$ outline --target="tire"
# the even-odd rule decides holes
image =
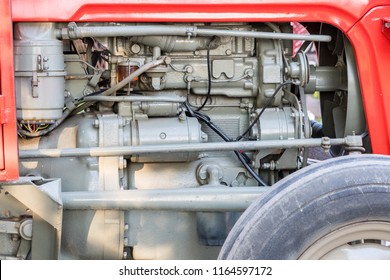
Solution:
[[[358,247],[378,248],[385,255],[363,255],[363,258],[390,258],[390,157],[375,155],[359,155],[336,158],[312,165],[296,172],[280,181],[251,205],[242,215],[229,234],[220,252],[219,259],[303,259],[312,258],[316,259],[332,257],[333,252],[337,252],[338,248],[352,248],[351,244],[359,243],[354,249],[357,253],[351,258],[361,258],[361,251]],[[364,244],[356,241],[362,239],[375,241],[368,241]]]

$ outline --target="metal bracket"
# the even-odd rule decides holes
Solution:
[[[39,81],[38,78],[37,72],[34,71],[32,74],[33,75],[32,78],[31,82],[32,90],[32,96],[33,98],[37,98],[39,97],[38,86]]]
[[[365,148],[363,146],[363,140],[361,135],[355,135],[354,131],[353,134],[346,137],[345,151],[347,151],[349,155],[354,154],[360,154],[365,152]]]
[[[33,212],[32,237],[32,259],[58,259],[60,252],[62,225],[62,214],[63,210],[61,196],[61,179],[45,180],[36,177],[34,178],[21,178],[20,180],[2,184],[1,188],[27,207]],[[25,232],[20,236],[30,237],[29,228],[32,224],[25,224]],[[22,227],[23,221],[20,226]]]

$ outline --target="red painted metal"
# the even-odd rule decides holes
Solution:
[[[0,10],[0,146],[0,181],[14,180],[18,178],[18,148],[16,122],[16,114],[14,88],[14,77],[13,54],[12,27],[10,0],[0,0],[1,9]]]
[[[363,98],[373,150],[375,153],[390,154],[390,81],[389,77],[390,57],[390,40],[383,32],[384,17],[385,18],[390,16],[390,6],[381,6],[373,9],[362,18],[348,33],[350,39],[354,46],[362,89]]]
[[[13,0],[13,21],[126,21],[143,22],[150,21],[155,22],[159,21],[163,22],[172,21],[182,22],[189,21],[247,21],[323,21],[336,26],[345,31],[349,28],[370,9],[381,4],[384,0],[305,0],[212,0],[130,0],[121,1],[101,0],[79,0],[75,1],[49,0]]]

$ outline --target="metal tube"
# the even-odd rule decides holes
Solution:
[[[304,34],[282,33],[265,32],[243,31],[228,30],[212,29],[202,29],[198,28],[197,33],[200,36],[223,36],[244,37],[248,37],[262,39],[270,39],[293,40],[315,41],[322,42],[331,42],[331,36],[325,35],[313,35],[309,34],[305,35]]]
[[[243,211],[256,199],[263,193],[271,188],[257,186],[249,187],[206,186],[201,187],[174,189],[120,190],[122,191],[74,192],[63,192],[61,195],[64,209],[73,210],[153,210],[160,211],[164,210],[181,211],[208,211],[213,212],[236,211]]]
[[[74,23],[70,23],[67,28],[58,31],[56,36],[60,39],[78,39],[88,37],[107,37],[126,36],[130,37],[137,36],[195,36],[222,36],[245,37],[264,39],[298,40],[303,40],[323,42],[330,42],[332,38],[327,35],[308,35],[288,33],[261,32],[228,30],[218,29],[198,28],[197,26],[185,25],[178,26],[176,25],[130,25],[126,26],[122,25],[116,26],[85,26],[79,27]]]
[[[101,147],[83,148],[51,149],[21,150],[19,152],[19,158],[58,158],[62,157],[105,156],[125,156],[146,154],[159,153],[191,152],[208,151],[223,151],[246,150],[256,150],[268,148],[291,148],[314,147],[321,146],[325,143],[328,145],[342,145],[347,143],[347,138],[342,138],[330,139],[326,137],[319,139],[302,139],[280,140],[249,141],[229,142],[217,142],[205,143],[183,144],[156,145],[134,146]]]
[[[140,68],[133,72],[128,76],[118,83],[101,93],[99,94],[102,96],[107,96],[112,94],[119,90],[128,84],[135,78],[139,76],[150,69],[159,65],[163,64],[165,60],[165,57],[164,57],[157,60],[154,60],[141,66]]]
[[[186,101],[186,97],[182,97],[178,96],[177,97],[165,96],[141,96],[133,95],[131,96],[87,96],[83,98],[83,101],[98,101],[119,102],[173,102],[182,103]]]
[[[176,35],[181,36],[187,36],[191,34],[192,36],[196,36],[196,31],[197,27],[188,25],[127,25],[105,26],[84,26],[80,27],[73,23],[69,23],[68,28],[64,28],[57,32],[57,38],[64,39],[78,39],[88,37],[105,37],[128,36],[130,37],[135,36],[158,36],[163,35],[172,36]]]

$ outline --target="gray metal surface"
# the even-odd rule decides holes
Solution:
[[[164,142],[172,146],[179,146],[183,144],[190,146],[194,144],[198,144],[207,141],[207,135],[203,134],[199,122],[194,118],[184,118],[181,120],[177,118],[153,118],[146,120],[141,120],[131,123],[131,142],[123,144],[130,144],[133,146],[146,147],[156,145],[160,145],[164,146]],[[154,151],[153,153],[143,154],[134,154],[130,161],[135,162],[171,162],[194,161],[199,157],[200,150],[196,151],[186,150],[184,149],[179,152],[174,152],[172,151],[168,153],[165,151],[161,153]]]

